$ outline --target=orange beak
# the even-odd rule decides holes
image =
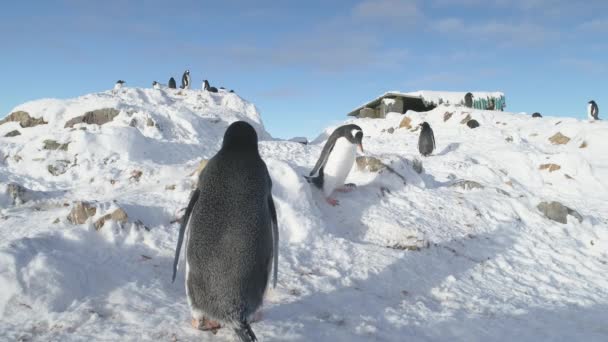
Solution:
[[[364,150],[362,144],[358,144],[359,151],[362,153],[364,153]]]

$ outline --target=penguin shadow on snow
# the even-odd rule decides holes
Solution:
[[[509,250],[516,240],[513,236],[516,230],[503,227],[489,233],[459,238],[443,243],[431,244],[430,248],[412,252],[378,250],[379,257],[385,257],[388,252],[395,261],[377,273],[370,272],[366,278],[353,279],[349,277],[347,282],[344,274],[332,280],[336,288],[330,292],[318,291],[289,303],[275,305],[266,310],[265,318],[277,326],[277,336],[270,336],[284,340],[326,340],[331,336],[331,341],[394,341],[396,336],[401,336],[402,340],[412,341],[412,337],[428,335],[436,328],[432,327],[422,328],[415,320],[421,317],[408,318],[406,313],[420,310],[408,310],[403,308],[424,306],[425,310],[438,314],[448,310],[434,294],[433,290],[454,279],[468,279],[466,273],[475,268],[485,267],[485,263]],[[353,264],[361,263],[366,264],[368,260],[352,260]],[[359,329],[367,326],[371,329]],[[418,340],[428,340],[423,337]],[[493,272],[488,276],[495,276]]]
[[[138,287],[147,287],[152,282],[167,282],[163,278],[169,279],[164,267],[171,264],[171,258],[159,255],[154,251],[142,244],[128,244],[121,241],[109,241],[93,229],[81,229],[77,228],[70,231],[68,237],[59,232],[41,234],[30,238],[22,238],[10,244],[3,252],[14,256],[17,281],[24,291],[25,296],[30,298],[21,300],[41,301],[53,312],[68,311],[74,301],[91,301],[97,304],[96,311],[104,312],[108,297],[112,292],[129,284],[134,284]],[[112,229],[107,224],[101,229]],[[32,306],[33,302],[23,303]]]

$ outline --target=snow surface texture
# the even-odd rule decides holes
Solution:
[[[125,88],[118,91],[93,94],[70,100],[39,100],[15,108],[45,119],[49,124],[23,129],[13,122],[0,127],[0,341],[233,341],[234,332],[223,328],[216,336],[192,329],[185,295],[183,257],[176,282],[171,284],[171,268],[179,226],[171,222],[180,217],[196,180],[193,174],[202,158],[209,158],[219,149],[225,128],[234,120],[247,120],[259,130],[261,153],[271,173],[281,235],[278,288],[268,290],[261,320],[252,326],[261,341],[608,341],[608,186],[607,123],[548,117],[537,119],[515,114],[441,107],[426,113],[409,113],[412,129],[397,128],[403,116],[392,113],[385,119],[356,119],[347,121],[363,127],[366,155],[377,157],[407,181],[386,170],[376,173],[354,169],[346,180],[359,185],[352,193],[336,194],[340,207],[327,206],[320,191],[310,186],[302,176],[311,171],[327,137],[335,127],[330,127],[310,145],[270,139],[254,106],[231,93],[212,94],[195,90],[161,90]],[[432,156],[422,159],[424,171],[421,175],[413,170],[419,131],[413,131],[423,120],[431,123],[438,147]],[[567,225],[548,220],[535,208],[540,201],[558,201],[582,214],[582,223],[569,215]],[[101,126],[81,124],[64,129],[65,121],[101,107],[121,110],[114,120]],[[66,219],[74,201],[89,201],[98,211],[85,224],[73,225]],[[93,222],[119,206],[129,215],[127,225],[109,221],[96,231]],[[27,189],[29,201],[14,206],[7,190],[7,183],[18,183]],[[41,149],[46,139],[69,144],[66,151]],[[547,139],[559,131],[571,139],[567,144],[554,145]],[[46,166],[65,159],[63,174],[52,176]],[[468,114],[482,125],[474,130],[459,122]],[[454,185],[463,180],[475,181],[484,188],[464,189]],[[557,171],[539,170],[541,164],[558,163]],[[19,129],[21,135],[4,139],[4,133]]]

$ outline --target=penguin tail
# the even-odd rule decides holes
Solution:
[[[234,330],[237,335],[242,342],[253,342],[258,341],[249,323],[245,321],[243,321],[239,323],[238,327],[234,328]]]

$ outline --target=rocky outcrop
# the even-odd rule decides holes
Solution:
[[[570,138],[564,135],[560,132],[556,133],[556,134],[549,138],[549,140],[553,145],[557,145],[566,144],[570,141]]]
[[[537,209],[542,213],[543,213],[545,217],[557,222],[565,224],[567,223],[567,216],[570,215],[576,218],[579,222],[583,222],[583,217],[576,211],[556,201],[550,202],[542,202],[537,205]]]
[[[87,112],[84,115],[73,118],[66,122],[64,128],[71,128],[75,125],[81,123],[102,125],[113,120],[120,112],[113,108],[104,108],[96,110]]]
[[[96,214],[97,209],[92,205],[86,202],[81,201],[74,204],[67,218],[68,221],[73,224],[84,224],[88,219]]]
[[[23,128],[33,127],[38,125],[47,124],[43,118],[32,118],[27,112],[23,111],[19,111],[9,114],[7,117],[0,121],[0,125],[4,124],[8,122],[19,122],[20,126]]]
[[[70,142],[62,144],[61,144],[54,140],[46,139],[48,140],[44,140],[43,144],[43,149],[48,150],[58,150],[67,151],[69,143]]]

